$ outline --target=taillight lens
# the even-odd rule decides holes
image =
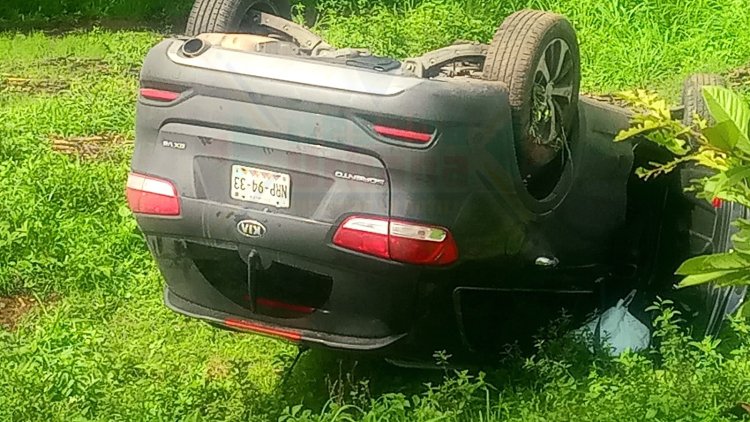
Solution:
[[[142,97],[146,99],[161,102],[170,102],[175,100],[179,98],[181,94],[178,92],[149,88],[141,88],[139,92]]]
[[[458,251],[455,242],[447,229],[438,227],[419,225],[395,221],[391,221],[389,238],[390,254],[392,259],[399,261],[421,264],[446,265],[452,263],[458,259]]]
[[[169,181],[132,173],[128,176],[126,194],[129,207],[134,213],[171,216],[180,215],[180,205],[179,200],[175,186]]]
[[[413,264],[428,265],[448,265],[458,260],[458,250],[455,242],[449,231],[445,228],[382,218],[353,216],[348,218],[340,225],[333,238],[333,243],[337,246],[382,258]]]
[[[367,254],[376,256],[387,259],[390,259],[388,236],[388,229],[389,221],[385,219],[357,217],[349,217],[339,227],[333,238],[333,243],[339,246]]]

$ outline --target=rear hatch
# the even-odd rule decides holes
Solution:
[[[302,232],[316,231],[318,243],[334,223],[350,213],[389,216],[389,183],[384,164],[367,145],[372,139],[372,124],[362,118],[317,110],[314,103],[307,104],[307,110],[299,110],[300,101],[283,98],[300,85],[277,85],[278,96],[261,98],[256,89],[258,81],[267,82],[278,65],[271,56],[260,56],[260,62],[247,62],[264,78],[250,77],[230,70],[231,66],[241,66],[233,58],[255,55],[213,48],[201,60],[181,58],[173,48],[167,49],[168,61],[160,53],[156,61],[153,52],[146,61],[141,80],[142,89],[137,112],[138,132],[132,171],[172,181],[176,187],[182,202],[182,223],[161,224],[159,229],[177,235],[233,242],[258,236],[257,227],[234,224],[251,217],[266,226],[268,246],[281,248],[288,239],[305,240]],[[285,237],[272,234],[285,219],[304,225],[308,229],[292,234],[288,225],[284,227]],[[317,85],[341,87],[341,78],[328,78],[318,71]],[[295,79],[311,75],[303,67],[292,74],[274,76]],[[391,90],[380,83],[370,84],[368,90]],[[163,98],[158,93],[177,93],[176,98]],[[331,68],[330,64],[314,64]],[[313,64],[299,61],[302,66]]]
[[[191,146],[194,151],[187,159],[191,161],[180,167],[184,174],[173,174],[183,181],[183,196],[268,213],[331,224],[341,215],[354,212],[387,215],[389,198],[386,172],[381,162],[373,156],[317,145],[313,145],[291,141],[270,135],[253,134],[182,123],[168,123],[160,129],[156,145],[173,144]],[[368,175],[361,182],[352,184],[351,175]],[[249,120],[262,120],[261,116]]]
[[[137,105],[136,146],[132,162],[133,172],[172,182],[181,201],[181,214],[173,219],[140,217],[139,224],[145,233],[252,245],[333,263],[342,256],[340,249],[316,246],[330,245],[334,228],[352,214],[415,221],[449,227],[471,192],[471,141],[490,140],[508,133],[510,119],[497,118],[509,114],[505,86],[481,81],[444,82],[401,75],[399,70],[382,71],[300,57],[250,53],[211,47],[195,58],[179,54],[184,40],[165,40],[150,51],[141,74],[141,94]],[[461,163],[462,178],[456,174],[456,163]],[[362,261],[350,261],[349,266],[359,266]]]

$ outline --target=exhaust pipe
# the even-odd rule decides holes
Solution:
[[[208,42],[196,37],[188,40],[182,45],[181,49],[181,53],[188,58],[192,58],[204,53],[207,49],[211,47],[211,44]]]

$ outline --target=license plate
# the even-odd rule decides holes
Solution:
[[[232,165],[230,184],[231,186],[231,197],[237,200],[275,206],[279,208],[289,208],[290,204],[290,176],[287,174],[238,165]]]

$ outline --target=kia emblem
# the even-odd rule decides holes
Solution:
[[[243,220],[238,222],[237,227],[237,231],[244,236],[254,238],[259,238],[263,236],[266,232],[266,227],[261,223],[255,220]]]

